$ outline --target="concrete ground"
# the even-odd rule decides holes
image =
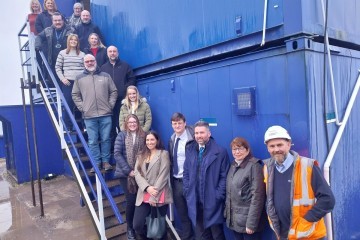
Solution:
[[[5,159],[0,159],[0,240],[22,240],[35,239],[40,240],[44,239],[49,240],[80,239],[94,240],[99,238],[98,237],[87,209],[79,205],[80,195],[76,183],[68,178],[63,176],[58,176],[57,178],[47,181],[42,181],[42,186],[44,209],[44,217],[40,217],[41,212],[38,194],[38,184],[35,184],[36,206],[34,207],[32,201],[31,186],[29,183],[18,185],[12,182],[6,171],[5,164]]]

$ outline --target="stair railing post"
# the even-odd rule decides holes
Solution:
[[[30,150],[29,135],[28,124],[26,111],[25,92],[25,88],[24,79],[22,78],[20,78],[21,86],[22,97],[23,109],[24,118],[25,130],[26,141],[28,160],[29,168],[29,172],[31,185],[31,189],[33,206],[36,206],[35,192],[34,187],[34,183],[32,167],[31,151]]]
[[[104,216],[103,205],[102,196],[102,192],[101,181],[100,183],[97,173],[96,176],[96,183],[97,195],[98,211],[99,215],[100,227],[99,231],[101,238],[101,240],[105,240],[106,239],[105,230]]]
[[[35,120],[33,102],[32,87],[32,83],[30,75],[30,74],[28,71],[29,87],[30,109],[31,114],[32,126],[33,140],[36,166],[39,195],[41,214],[42,215],[39,216],[44,217],[44,210],[42,194],[42,190],[40,173],[39,158],[38,160],[37,142],[36,131]]]

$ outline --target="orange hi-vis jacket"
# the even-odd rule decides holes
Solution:
[[[290,218],[290,227],[288,235],[288,240],[297,239],[318,239],[326,236],[326,228],[323,218],[316,222],[308,222],[304,217],[308,211],[312,208],[316,200],[311,184],[311,180],[313,168],[313,164],[318,165],[316,160],[299,156],[296,152],[291,151],[291,154],[294,155],[294,167],[292,177],[291,193],[290,197],[292,204],[292,208]],[[274,181],[275,159],[269,159],[265,160],[264,171],[264,181],[266,185],[267,203],[267,211],[270,225],[277,237],[277,239],[280,239],[280,223],[276,213],[273,201],[274,187],[273,185]]]

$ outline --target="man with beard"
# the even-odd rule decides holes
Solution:
[[[270,225],[275,233],[278,239],[323,239],[326,235],[326,229],[323,217],[334,208],[335,200],[332,191],[322,175],[317,161],[315,160],[300,156],[294,151],[290,150],[291,146],[291,138],[286,129],[280,126],[272,126],[265,132],[264,141],[272,158],[265,160],[264,173],[266,186],[267,202],[266,206]]]
[[[208,123],[203,121],[199,121],[194,125],[195,139],[187,143],[185,150],[185,159],[183,177],[183,194],[186,200],[188,208],[188,215],[195,229],[195,233],[196,239],[207,239],[226,240],[223,229],[224,217],[223,213],[224,209],[226,190],[226,180],[229,167],[229,158],[226,149],[218,145],[212,137]]]
[[[105,170],[106,171],[113,169],[109,162],[110,158],[111,142],[110,135],[112,124],[112,110],[115,104],[117,97],[117,89],[109,74],[100,71],[96,63],[95,57],[88,53],[84,58],[84,64],[85,68],[84,72],[76,77],[72,92],[72,97],[75,104],[82,114],[88,135],[88,144],[92,155],[99,169],[101,169],[101,159]],[[98,138],[100,137],[101,148],[100,149]],[[95,172],[94,167],[89,172]]]
[[[107,54],[109,61],[101,66],[101,71],[108,73],[112,78],[116,86],[118,92],[118,96],[113,112],[113,123],[112,134],[115,138],[117,134],[116,128],[120,127],[119,126],[119,116],[121,104],[121,101],[124,99],[127,87],[131,85],[136,86],[136,79],[133,72],[132,68],[124,61],[120,60],[118,50],[115,46],[109,46],[107,49]],[[120,129],[117,130],[120,131]]]
[[[81,23],[76,26],[75,29],[76,34],[79,36],[80,42],[80,48],[84,53],[85,48],[87,48],[89,44],[88,41],[89,36],[91,33],[95,33],[98,35],[104,45],[104,39],[101,33],[99,27],[92,23],[91,19],[91,15],[89,11],[85,10],[84,9],[81,13],[80,17],[81,19]]]
[[[52,26],[45,28],[42,32],[38,34],[35,40],[35,50],[43,50],[49,64],[59,84],[60,82],[55,73],[55,68],[56,60],[58,56],[59,52],[67,47],[67,39],[68,35],[74,32],[73,28],[65,25],[65,20],[64,16],[57,12],[52,15]]]

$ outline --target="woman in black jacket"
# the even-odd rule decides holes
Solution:
[[[114,152],[114,157],[116,161],[116,165],[115,176],[120,178],[120,183],[124,191],[126,199],[126,211],[127,231],[127,235],[128,239],[135,239],[135,233],[133,227],[133,222],[137,192],[137,185],[135,179],[134,169],[136,160],[136,156],[145,148],[145,134],[140,126],[137,116],[133,114],[129,114],[126,118],[124,124],[125,130],[119,133],[115,141]]]
[[[250,145],[244,138],[236,137],[231,143],[231,147],[234,160],[228,172],[226,186],[226,201],[225,214],[227,226],[233,231],[235,240],[261,240],[261,232],[263,229],[266,221],[264,213],[265,193],[265,185],[263,179],[262,164],[260,160],[253,157],[251,151]]]
[[[46,27],[50,27],[52,24],[52,14],[58,11],[57,6],[55,0],[45,0],[43,5],[44,7],[44,11],[39,14],[36,19],[35,26],[36,32],[39,33],[43,31]]]
[[[88,38],[88,43],[89,43],[88,47],[84,49],[85,54],[91,54],[96,57],[97,64],[100,68],[104,63],[106,63],[108,59],[107,56],[107,52],[106,48],[101,41],[98,34],[94,33],[91,33]]]

